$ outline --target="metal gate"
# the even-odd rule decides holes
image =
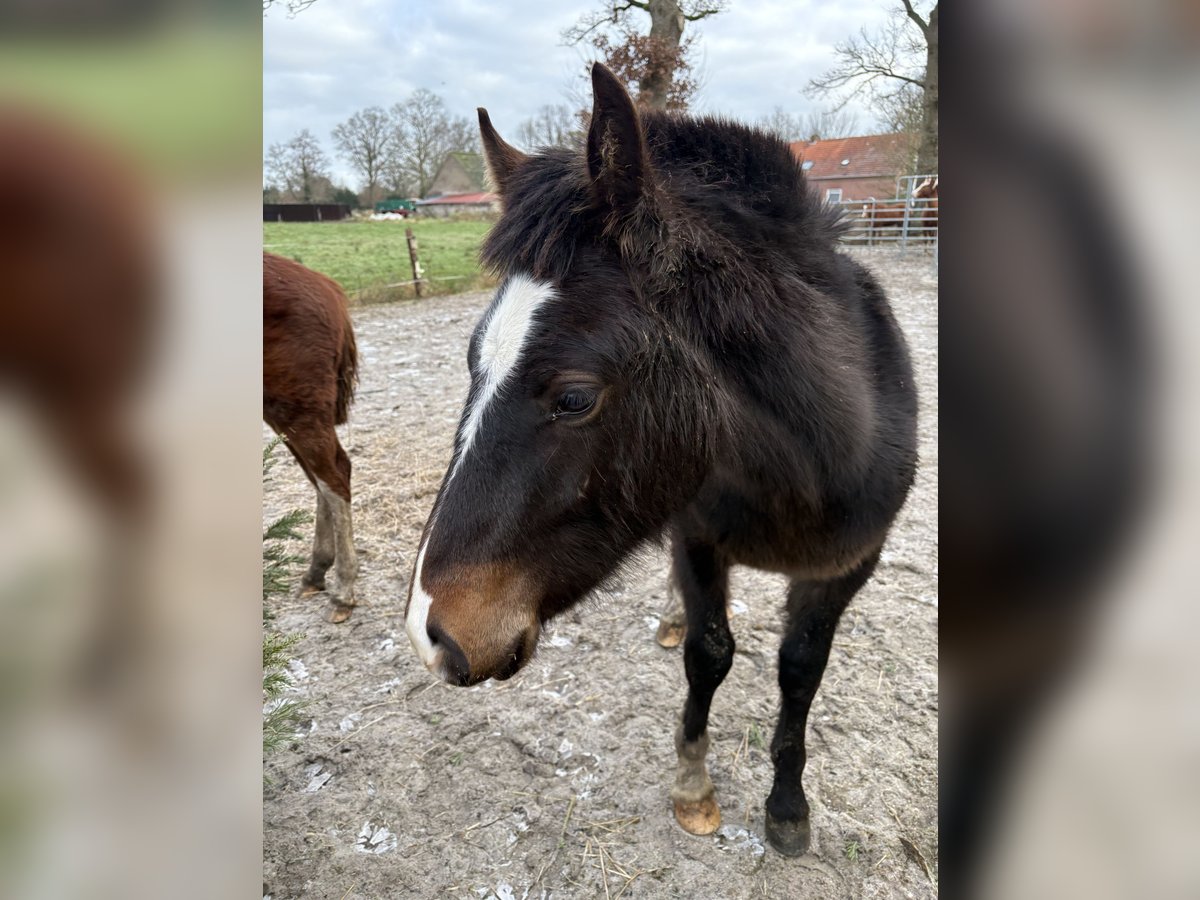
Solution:
[[[911,247],[932,250],[936,255],[938,238],[938,198],[913,197],[914,192],[927,182],[936,186],[939,175],[933,174],[899,176],[896,180],[896,196],[892,198],[842,201],[830,204],[841,209],[847,227],[842,239],[844,243],[861,246],[892,246],[904,252]]]

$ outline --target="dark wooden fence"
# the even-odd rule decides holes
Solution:
[[[352,209],[346,204],[307,204],[290,203],[286,204],[263,204],[263,222],[303,222],[336,221],[349,217]]]

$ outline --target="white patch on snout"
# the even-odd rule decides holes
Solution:
[[[510,277],[484,326],[484,332],[479,344],[478,364],[481,378],[480,388],[466,412],[461,447],[452,469],[450,479],[454,477],[473,444],[488,405],[517,365],[538,311],[542,305],[554,297],[554,288],[548,283],[538,281],[527,275],[519,274]]]
[[[413,578],[410,600],[405,625],[408,636],[422,663],[433,673],[444,678],[441,665],[442,657],[442,650],[434,645],[428,634],[427,625],[428,617],[433,598],[423,588],[421,579],[425,552],[428,540],[420,548]]]

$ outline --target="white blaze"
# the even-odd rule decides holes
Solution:
[[[520,274],[510,277],[496,305],[484,326],[484,332],[479,344],[480,387],[473,401],[466,411],[461,448],[452,468],[451,480],[457,472],[473,443],[487,407],[517,364],[538,311],[543,304],[553,298],[554,292],[551,284],[537,281],[527,275]]]
[[[549,283],[537,281],[528,275],[519,274],[510,277],[485,324],[479,347],[478,361],[481,383],[474,399],[466,411],[461,446],[451,471],[452,480],[472,446],[487,407],[517,365],[540,307],[555,296],[553,288]],[[426,533],[426,540],[420,547],[413,577],[412,592],[405,624],[408,636],[423,664],[444,679],[441,663],[442,651],[430,639],[427,629],[428,614],[433,600],[422,585],[422,571],[426,547],[436,524],[436,516]]]
[[[406,631],[410,640],[423,664],[431,671],[439,675],[441,651],[433,645],[427,630],[427,620],[432,598],[424,589],[421,582],[425,545],[421,545],[414,573],[410,602],[406,618]]]

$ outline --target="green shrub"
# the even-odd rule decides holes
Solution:
[[[301,538],[298,528],[312,518],[303,510],[294,510],[271,522],[265,530],[263,536],[263,745],[264,757],[292,738],[298,725],[304,719],[304,705],[301,701],[283,696],[288,684],[287,667],[292,657],[290,652],[299,640],[299,635],[283,635],[271,627],[273,616],[268,606],[270,599],[289,592],[295,566],[301,559],[287,552],[286,541]],[[277,438],[265,447],[263,453],[263,469],[264,481],[275,463],[274,452],[280,442]]]

